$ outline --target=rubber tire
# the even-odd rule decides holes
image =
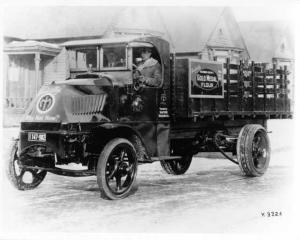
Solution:
[[[181,175],[185,173],[189,168],[192,161],[192,159],[193,155],[188,155],[188,154],[182,157],[184,158],[181,160],[168,160],[162,161],[160,162],[163,169],[166,173],[174,175]],[[179,168],[178,164],[180,161],[184,161],[186,163],[184,167]]]
[[[44,179],[46,177],[47,171],[43,171],[40,173],[40,177],[38,179],[34,184],[30,184],[19,181],[19,180],[15,171],[14,162],[18,149],[18,140],[14,140],[10,149],[9,157],[6,163],[6,174],[8,178],[9,182],[11,182],[14,187],[19,190],[30,190],[36,188]]]
[[[100,190],[101,196],[102,198],[112,200],[124,199],[133,193],[137,190],[136,178],[138,167],[137,168],[138,165],[136,151],[132,143],[126,139],[122,138],[115,138],[108,142],[103,149],[99,157],[97,167],[97,182]],[[136,168],[134,176],[134,179],[129,188],[123,194],[119,195],[115,195],[115,194],[111,192],[106,183],[105,170],[107,161],[111,153],[116,146],[120,144],[124,144],[124,143],[128,144],[134,153],[135,157],[136,164]]]
[[[240,168],[243,174],[249,177],[255,177],[262,176],[266,171],[269,165],[270,157],[270,143],[266,130],[263,126],[256,124],[248,124],[243,127],[240,132],[238,137],[237,146],[237,157],[239,165]],[[267,145],[267,155],[265,164],[263,168],[261,169],[256,168],[254,165],[252,154],[252,146],[255,134],[260,131],[261,132],[266,141]]]

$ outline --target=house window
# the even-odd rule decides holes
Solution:
[[[280,50],[283,54],[285,51],[285,44],[283,42],[280,47]]]
[[[226,63],[226,59],[231,57],[230,56],[230,55],[228,50],[221,49],[223,50],[218,49],[214,49],[213,52],[213,57],[216,61],[224,63]]]
[[[232,63],[238,64],[239,62],[242,58],[242,51],[238,50],[230,49],[213,49],[212,51],[213,55],[213,59],[215,59],[220,62],[226,63],[227,59],[228,57]]]
[[[97,70],[99,65],[98,56],[98,48],[96,47],[89,47],[87,48],[83,48],[69,49],[68,52],[69,62],[71,71],[72,70],[81,70],[85,71],[89,69]]]

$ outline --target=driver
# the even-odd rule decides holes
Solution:
[[[142,76],[140,77],[140,81],[147,86],[153,87],[157,87],[160,86],[162,80],[161,67],[161,66],[158,61],[151,57],[152,51],[153,50],[149,47],[144,47],[142,50],[141,55],[142,61],[138,64],[137,69],[141,72]]]

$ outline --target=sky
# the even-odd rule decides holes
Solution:
[[[208,1],[204,0],[198,1],[194,1],[186,0],[183,5],[187,6],[230,6],[233,10],[237,20],[240,21],[255,21],[278,20],[284,20],[288,19],[293,20],[296,14],[295,11],[295,7],[296,5],[300,6],[300,0],[289,0],[281,1],[275,0],[271,1],[267,0],[256,1],[258,0],[246,1],[225,0],[221,1],[213,0]],[[20,1],[14,0],[2,0],[0,3],[5,11],[4,13],[11,10],[13,16],[14,8],[24,5],[24,7],[37,6],[42,6],[69,5],[95,5],[99,5],[120,6],[124,6],[124,2],[111,0],[112,1],[94,1],[88,0],[79,2],[77,1],[34,1],[36,0],[26,1],[25,6],[23,1],[19,4],[15,4]],[[139,5],[159,5],[163,6],[168,5],[176,6],[180,6],[183,4],[174,3],[167,1],[162,0],[158,2],[156,0],[148,1],[146,0],[142,1],[138,1],[126,0],[126,6],[130,5],[134,6]],[[163,4],[166,2],[168,4]]]
[[[238,21],[271,21],[282,20],[293,21],[294,16],[290,13],[293,13],[293,5],[278,5],[274,4],[276,5],[266,5],[258,6],[260,5],[248,6],[231,6],[232,9],[237,20]]]

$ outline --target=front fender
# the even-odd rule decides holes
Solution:
[[[139,132],[131,126],[126,124],[114,123],[104,123],[94,129],[93,130],[93,137],[94,135],[96,143],[101,143],[102,146],[106,145],[111,139],[120,137],[121,138],[125,138],[129,140],[134,146],[137,152],[138,158],[140,162],[147,161],[151,155],[149,153],[149,149],[147,149],[147,146],[144,141],[143,138]]]

